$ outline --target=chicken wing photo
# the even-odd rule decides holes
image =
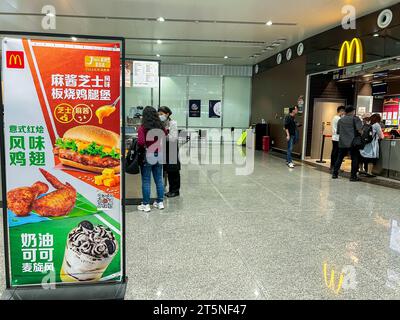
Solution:
[[[22,187],[11,190],[7,193],[7,207],[12,211],[18,216],[22,217],[29,216],[29,214],[32,210],[32,206],[34,201],[38,196],[47,192],[49,188],[46,183],[41,182],[37,182],[30,187]]]
[[[44,169],[40,169],[40,171],[46,179],[56,190],[34,201],[32,209],[38,214],[44,217],[56,217],[65,216],[69,214],[75,205],[77,194],[75,188],[68,183],[62,184],[56,177],[52,175]]]

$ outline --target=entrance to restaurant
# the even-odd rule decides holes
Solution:
[[[325,136],[325,141],[323,151],[323,159],[330,159],[330,155],[332,150],[332,137],[332,118],[336,115],[338,107],[342,105],[346,105],[346,101],[339,99],[314,99],[312,135],[311,156],[312,159],[319,159],[320,157],[324,138]]]
[[[351,105],[355,107],[356,115],[366,123],[370,121],[371,116],[375,113],[374,122],[378,118],[384,138],[379,143],[379,156],[376,160],[372,171],[374,175],[391,179],[400,180],[400,129],[400,56],[369,63],[351,66],[326,72],[313,74],[308,76],[308,93],[305,114],[307,121],[304,137],[305,142],[303,159],[310,164],[330,168],[329,160],[332,146],[331,140],[332,130],[332,120],[336,112],[337,107],[341,105]],[[319,162],[324,134],[325,142],[323,156],[324,163]],[[342,167],[345,172],[350,171],[348,160]]]

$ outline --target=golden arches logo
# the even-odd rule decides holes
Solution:
[[[343,283],[344,279],[344,275],[343,272],[341,272],[337,286],[337,288],[335,288],[336,284],[334,283],[336,282],[335,275],[335,271],[332,267],[332,269],[330,273],[330,277],[328,280],[328,267],[327,263],[324,263],[323,267],[323,271],[325,283],[328,289],[330,289],[337,294],[339,294],[339,293],[342,288]]]
[[[359,63],[363,63],[364,61],[364,52],[363,45],[361,39],[357,38],[354,38],[351,42],[347,41],[344,42],[341,47],[339,55],[338,65],[339,67],[343,67],[347,64]]]
[[[9,60],[9,65],[20,66],[22,66],[22,61],[20,55],[10,55]]]
[[[7,68],[12,68],[23,69],[24,67],[24,52],[22,51],[7,51],[6,54],[6,62]]]

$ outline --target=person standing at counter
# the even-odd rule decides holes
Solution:
[[[141,166],[142,188],[142,192],[143,200],[142,204],[138,206],[138,211],[150,212],[151,210],[150,204],[151,190],[151,174],[153,176],[157,191],[157,199],[153,206],[163,211],[164,207],[164,198],[163,169],[162,160],[160,164],[160,159],[162,159],[160,152],[162,151],[161,141],[155,139],[151,139],[148,134],[152,130],[162,130],[166,135],[167,133],[160,119],[157,111],[155,108],[148,106],[143,111],[142,123],[138,130],[138,144],[139,148],[144,149],[146,154],[144,162]]]
[[[331,161],[330,168],[331,172],[333,171],[335,163],[336,163],[338,157],[339,151],[339,135],[337,132],[338,123],[340,119],[344,116],[345,112],[345,107],[340,105],[337,109],[337,113],[333,119],[332,122],[332,144]]]
[[[337,179],[340,168],[345,157],[349,152],[351,156],[351,176],[350,181],[355,182],[360,180],[357,175],[359,164],[359,157],[360,153],[358,148],[353,145],[356,136],[361,135],[362,128],[363,126],[360,118],[355,116],[355,110],[353,106],[349,106],[345,108],[346,115],[341,118],[338,122],[337,134],[339,134],[339,152],[337,160],[335,164],[334,169],[332,176],[333,179]]]
[[[380,125],[381,120],[381,116],[378,114],[373,114],[370,118],[370,124],[372,127],[372,141],[365,146],[363,150],[360,150],[360,154],[364,159],[368,166],[366,177],[376,177],[372,173],[373,167],[377,162],[379,158],[379,140],[384,139],[384,135],[382,129]]]
[[[179,141],[178,126],[176,121],[171,119],[172,112],[171,109],[165,106],[163,106],[158,109],[160,118],[168,133],[167,138],[166,158],[167,160],[164,166],[165,171],[167,172],[169,188],[169,192],[164,195],[170,198],[178,197],[180,194],[180,175],[181,165],[179,160],[179,156],[178,141]]]

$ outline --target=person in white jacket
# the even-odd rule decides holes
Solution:
[[[168,133],[167,140],[167,160],[164,169],[167,174],[169,187],[169,192],[164,195],[170,198],[178,197],[180,194],[180,186],[181,182],[180,175],[181,165],[179,159],[179,147],[178,149],[179,136],[178,125],[176,121],[171,119],[172,112],[171,109],[165,106],[161,106],[158,111],[160,118],[164,125]]]
[[[337,109],[337,113],[333,119],[332,122],[332,145],[331,160],[330,167],[331,171],[332,171],[337,160],[339,151],[339,135],[337,132],[338,123],[341,118],[345,113],[345,107],[340,105]]]

